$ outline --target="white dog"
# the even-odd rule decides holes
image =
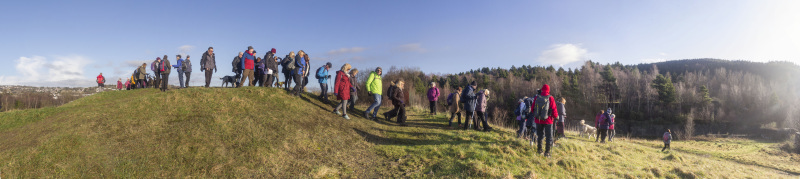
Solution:
[[[596,128],[586,124],[584,120],[581,120],[580,123],[581,125],[579,130],[580,130],[579,138],[580,137],[584,135],[585,133],[590,140],[592,138],[592,136],[596,136],[597,129]]]

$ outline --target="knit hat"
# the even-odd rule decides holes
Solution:
[[[473,81],[469,84],[472,86],[477,86],[477,82],[475,81]]]
[[[159,58],[158,56],[156,60],[161,60],[160,56]]]
[[[274,48],[272,48],[271,51],[274,55],[276,53],[276,49]]]
[[[251,46],[248,46],[248,50],[253,49],[255,49]]]

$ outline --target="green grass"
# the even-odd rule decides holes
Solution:
[[[210,88],[192,88],[162,92],[152,89],[104,92],[77,100],[62,106],[0,113],[0,177],[21,178],[74,178],[78,177],[105,178],[201,177],[206,178],[407,178],[495,178],[508,177],[519,178],[531,176],[546,178],[791,178],[800,173],[800,156],[779,151],[779,144],[740,139],[710,139],[691,141],[674,141],[670,152],[660,152],[661,141],[621,138],[613,143],[600,144],[573,134],[553,149],[553,158],[543,158],[525,141],[519,140],[511,129],[504,129],[488,132],[453,130],[446,127],[447,122],[444,116],[418,115],[425,113],[410,111],[408,128],[383,120],[376,122],[364,119],[361,111],[349,111],[352,119],[348,121],[331,113],[332,105],[315,100],[315,96],[307,94],[300,98],[289,96],[283,90],[246,87],[234,89]]]

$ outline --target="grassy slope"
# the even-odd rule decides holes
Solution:
[[[576,177],[581,178],[637,178],[647,177],[672,178],[676,177],[785,178],[800,172],[800,155],[782,153],[775,146],[779,144],[740,140],[675,141],[672,152],[660,153],[660,142],[647,140],[622,140],[608,144],[593,143],[587,139],[571,137],[561,142],[551,158],[542,158],[525,142],[517,139],[511,130],[502,129],[490,133],[444,129],[445,117],[410,114],[409,127],[401,127],[387,121],[371,122],[360,117],[361,111],[352,112],[353,120],[347,121],[331,113],[331,106],[314,100],[314,96],[299,98],[288,96],[283,90],[258,88],[218,89],[190,88],[162,93],[154,89],[106,92],[83,98],[60,107],[6,112],[0,114],[0,169],[3,177],[37,177],[56,176],[64,178],[87,176],[148,178],[153,177],[351,177],[373,178],[380,177],[524,177],[529,172],[548,178]]]

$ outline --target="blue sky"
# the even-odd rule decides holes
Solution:
[[[124,78],[134,71],[134,66],[167,54],[172,62],[176,54],[190,54],[196,68],[190,85],[201,85],[204,76],[198,71],[200,56],[210,45],[215,48],[219,72],[215,73],[212,85],[219,85],[219,77],[231,75],[229,63],[237,53],[252,45],[262,55],[271,48],[276,48],[280,56],[302,49],[308,53],[314,68],[330,61],[337,68],[347,62],[358,68],[418,67],[427,73],[455,73],[482,67],[510,67],[514,65],[550,65],[575,68],[586,60],[632,64],[687,58],[714,58],[757,61],[800,61],[800,2],[793,1],[484,1],[287,1],[283,2],[247,1],[228,2],[216,1],[0,1],[0,40],[0,63],[0,85],[67,86],[94,86],[93,78],[101,72],[110,79]],[[177,77],[173,73],[171,81],[177,84]]]

